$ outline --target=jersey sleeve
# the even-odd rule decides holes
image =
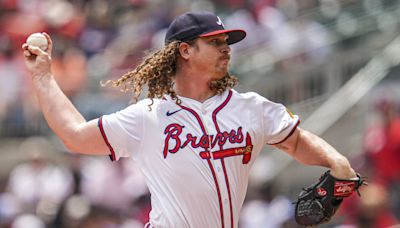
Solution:
[[[263,119],[264,135],[264,139],[265,143],[272,145],[280,143],[286,140],[294,131],[300,122],[298,115],[293,115],[286,107],[281,104],[272,102],[266,99],[262,103],[263,114],[262,119]]]
[[[112,161],[115,161],[122,157],[130,157],[134,151],[140,150],[141,143],[143,135],[143,110],[141,106],[137,104],[134,104],[121,111],[109,115],[105,115],[99,118],[98,125],[104,140],[106,143],[110,151],[110,157]]]

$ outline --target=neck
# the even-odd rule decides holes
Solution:
[[[209,82],[212,80],[208,77],[204,77],[203,73],[188,72],[188,71],[185,72],[181,70],[176,73],[175,78],[175,90],[177,95],[185,97],[201,102],[203,102],[213,96],[217,93],[209,88]]]

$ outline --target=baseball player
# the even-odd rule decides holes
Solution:
[[[240,93],[232,89],[237,83],[237,79],[228,73],[231,45],[245,38],[246,32],[240,29],[227,30],[219,17],[209,12],[190,12],[177,17],[170,26],[166,34],[164,47],[148,56],[139,66],[116,81],[109,82],[116,87],[120,87],[132,92],[137,100],[145,85],[149,86],[147,98],[111,115],[105,115],[96,120],[86,121],[62,92],[54,79],[50,69],[52,44],[50,37],[45,33],[50,47],[45,51],[26,44],[22,45],[27,68],[31,74],[33,84],[46,120],[51,128],[71,151],[84,154],[101,155],[109,155],[113,161],[123,157],[131,157],[141,169],[150,191],[152,208],[149,223],[145,226],[158,228],[189,227],[195,228],[238,227],[238,218],[245,197],[250,169],[265,143],[272,145],[284,151],[305,165],[317,165],[329,168],[334,176],[345,179],[357,177],[347,159],[320,138],[298,127],[299,121],[298,116],[291,114],[283,105],[275,103],[253,92]],[[118,194],[118,185],[115,189],[111,194]]]

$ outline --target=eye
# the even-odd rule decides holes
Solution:
[[[209,42],[213,45],[218,45],[219,44],[219,40],[217,39],[213,39]]]
[[[219,39],[218,38],[210,40],[210,44],[215,46],[219,46],[225,44],[226,42],[226,40],[224,39]]]

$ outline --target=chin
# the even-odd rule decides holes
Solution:
[[[223,71],[225,72],[218,73],[214,79],[214,80],[218,80],[222,79],[227,75],[227,71]]]
[[[216,71],[216,72],[218,75],[218,76],[222,78],[223,77],[228,74],[228,67],[219,67]]]

